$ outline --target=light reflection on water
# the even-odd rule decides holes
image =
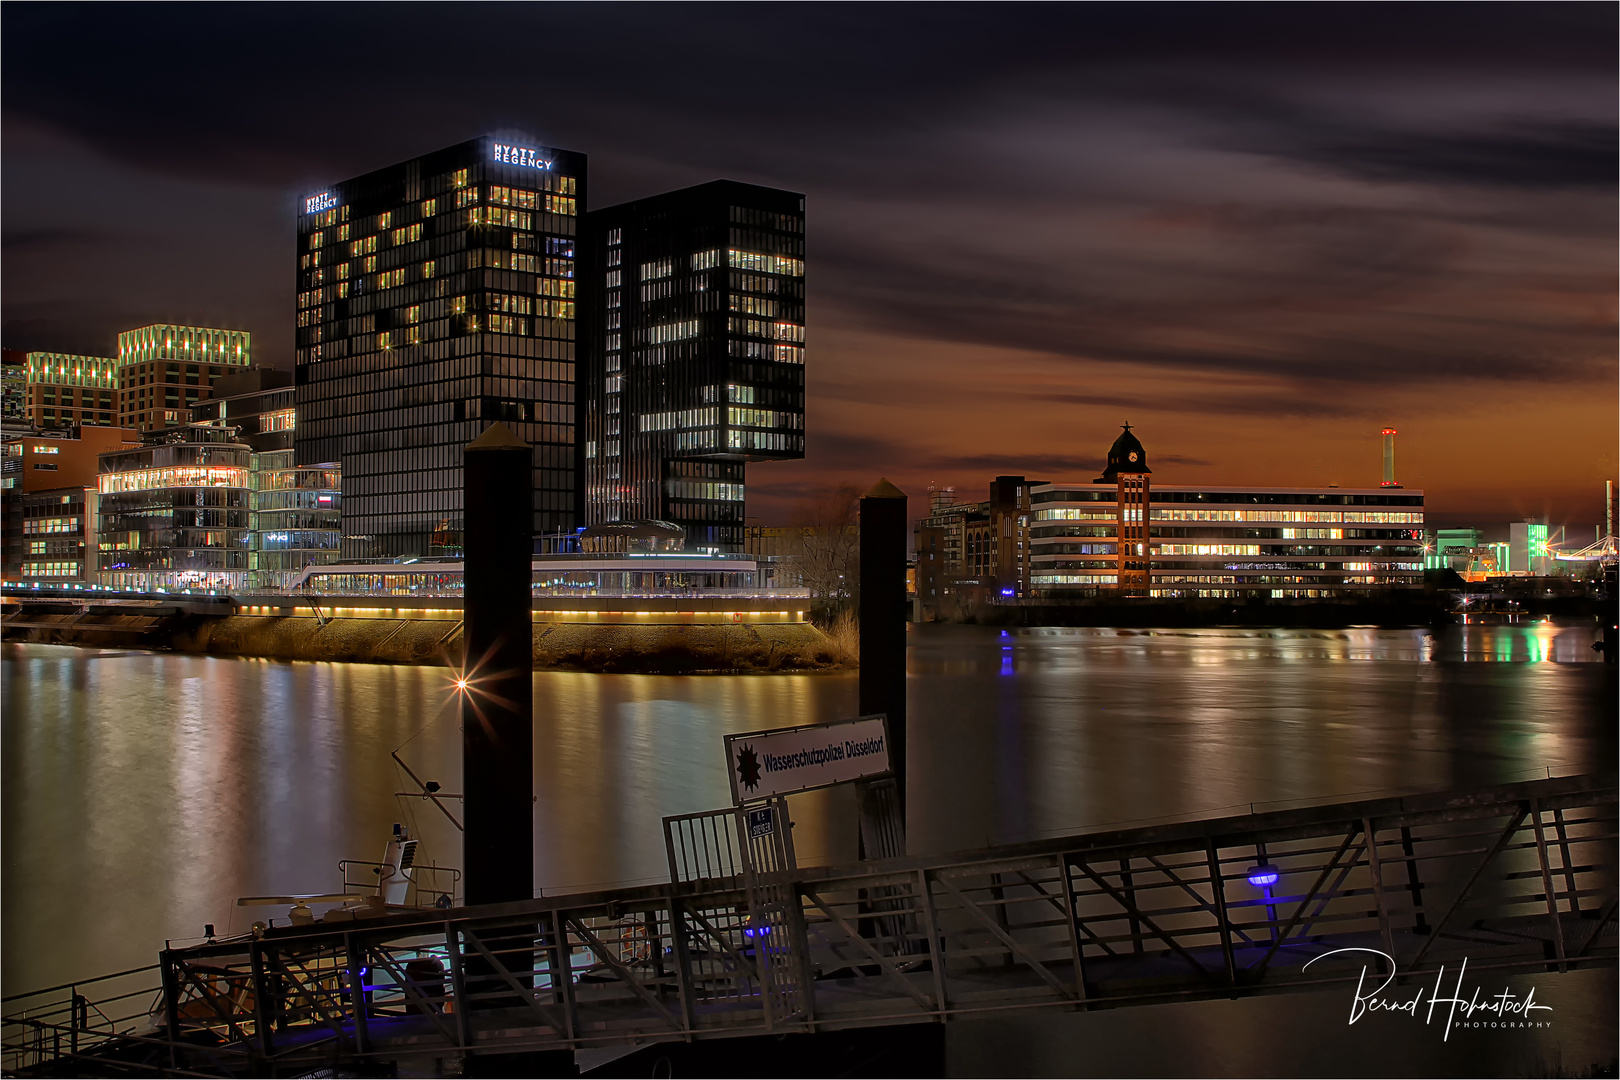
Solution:
[[[1595,661],[1590,628],[1538,624],[1457,628],[1437,638],[1423,631],[993,629],[938,626],[914,628],[911,648],[912,850],[960,849],[1111,823],[1411,786],[1466,786],[1524,778],[1536,771],[1611,768],[1614,756],[1613,673]],[[7,993],[151,962],[165,938],[195,938],[206,921],[237,930],[269,912],[233,908],[237,895],[331,890],[339,858],[378,859],[392,821],[414,821],[428,858],[459,866],[459,834],[428,805],[394,799],[407,784],[387,756],[395,747],[418,774],[459,791],[459,738],[443,669],[231,660],[168,654],[7,645],[4,652],[3,764],[4,980]],[[536,673],[537,885],[549,891],[662,880],[667,872],[660,817],[723,806],[729,798],[720,737],[731,732],[847,718],[857,711],[855,675],[680,677]],[[798,797],[795,842],[804,863],[854,857],[854,806],[847,790]]]

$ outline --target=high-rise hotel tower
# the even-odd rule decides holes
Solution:
[[[586,199],[586,157],[520,137],[486,136],[310,193],[299,205],[296,385],[298,463],[341,465],[345,558],[385,557],[459,552],[462,523],[462,448],[498,419],[534,446],[535,532],[570,529],[575,518],[576,227]]]
[[[593,212],[586,218],[584,259],[588,262],[588,352],[580,378],[583,407],[584,524],[656,518],[683,526],[688,550],[741,550],[743,540],[745,463],[803,458],[805,403],[804,199],[800,194],[729,181],[717,181]]]

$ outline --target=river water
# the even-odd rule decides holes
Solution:
[[[954,626],[913,627],[909,661],[912,852],[944,851],[1053,835],[1089,826],[1258,808],[1360,793],[1479,785],[1615,767],[1615,671],[1597,661],[1591,624],[1540,623],[1424,631],[997,629]],[[417,774],[459,791],[459,734],[444,669],[221,659],[151,652],[6,644],[3,655],[3,978],[5,994],[152,962],[165,939],[196,940],[210,921],[224,933],[273,912],[235,908],[237,896],[337,889],[339,858],[380,859],[393,821],[413,823],[427,859],[459,866],[459,835],[431,806],[394,796],[409,785],[388,755],[395,749]],[[662,816],[722,807],[730,800],[720,738],[726,733],[853,717],[857,708],[854,674],[686,677],[536,673],[537,887],[551,892],[665,879]],[[795,797],[796,845],[803,864],[854,857],[855,813],[850,793],[836,789]],[[953,1059],[969,1074],[999,1038],[1022,1050],[1020,1070],[1062,1075],[1065,1040],[1081,1039],[1097,1015],[1046,1024],[1038,1053],[1018,1025],[980,1026],[969,1048],[953,1033]],[[1608,1010],[1564,1061],[1570,1069],[1613,1058],[1612,977],[1606,991],[1582,993],[1579,1008]],[[1139,1057],[1145,1071],[1183,1071],[1162,1055]],[[1537,1045],[1530,1061],[1550,1062],[1564,1047]],[[1249,1059],[1234,1072],[1271,1072]],[[1130,1010],[1139,1028],[1154,1010]]]

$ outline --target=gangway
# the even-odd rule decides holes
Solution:
[[[1407,795],[1078,834],[951,855],[913,856],[827,867],[796,867],[782,800],[666,821],[672,880],[665,885],[546,897],[524,902],[288,927],[164,951],[154,966],[4,999],[3,1069],[10,1075],[262,1075],[396,1067],[432,1070],[434,1062],[522,1052],[598,1050],[605,1047],[936,1022],[1036,1010],[1084,1010],[1354,986],[1370,953],[1326,956],[1339,948],[1374,950],[1392,959],[1402,982],[1432,984],[1441,968],[1494,983],[1511,974],[1616,965],[1617,826],[1614,775],[1559,777],[1465,792]]]

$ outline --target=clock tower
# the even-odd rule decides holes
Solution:
[[[1104,473],[1093,483],[1116,484],[1118,585],[1121,595],[1147,596],[1151,585],[1150,494],[1151,470],[1147,463],[1145,450],[1127,422],[1109,452]]]

